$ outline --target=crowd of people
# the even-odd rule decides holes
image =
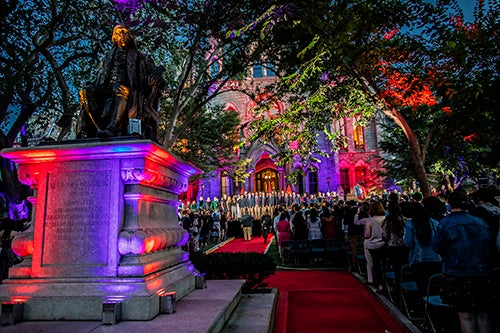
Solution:
[[[419,190],[400,193],[385,191],[381,193],[345,201],[335,193],[301,194],[280,192],[265,193],[247,193],[219,199],[201,198],[188,204],[181,204],[181,223],[192,235],[191,249],[195,251],[209,243],[215,225],[216,242],[235,236],[250,240],[252,235],[263,236],[264,243],[268,241],[268,234],[275,233],[280,256],[282,241],[342,238],[352,254],[349,261],[351,270],[358,270],[358,250],[363,252],[366,266],[365,273],[367,282],[378,292],[384,294],[391,292],[398,300],[402,266],[409,264],[415,275],[419,293],[425,295],[429,278],[433,273],[442,273],[444,281],[442,292],[442,299],[458,312],[463,332],[492,332],[491,308],[496,302],[493,284],[493,273],[495,268],[500,269],[500,241],[499,232],[500,210],[499,204],[500,190],[496,185],[469,193],[459,188],[453,191],[432,189],[431,196],[424,198]],[[388,291],[384,282],[386,269],[395,272],[394,290]]]

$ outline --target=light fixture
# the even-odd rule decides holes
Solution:
[[[206,273],[199,273],[195,274],[195,288],[198,289],[203,289],[207,288],[206,275]]]
[[[105,325],[114,325],[118,322],[121,321],[121,307],[122,303],[121,302],[111,301],[107,301],[102,303],[102,323]]]
[[[24,313],[24,302],[2,302],[1,319],[1,325],[13,325],[19,322],[23,321]]]
[[[161,294],[160,295],[160,313],[162,313],[171,314],[176,312],[176,291],[168,291],[170,292],[165,292]]]

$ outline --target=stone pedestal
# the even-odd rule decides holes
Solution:
[[[149,320],[160,312],[160,295],[173,290],[179,299],[195,288],[194,270],[187,253],[180,248],[188,241],[188,234],[179,226],[177,214],[178,194],[186,189],[189,176],[197,172],[195,168],[180,161],[159,146],[148,140],[129,140],[102,142],[97,141],[2,150],[2,156],[18,164],[18,175],[21,182],[31,186],[35,194],[29,199],[33,205],[32,226],[13,240],[13,250],[25,260],[10,270],[9,278],[0,285],[0,301],[24,302],[24,320],[102,320],[103,302],[121,302],[121,320]]]

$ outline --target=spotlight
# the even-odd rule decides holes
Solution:
[[[206,275],[206,273],[197,273],[199,274],[195,274],[195,288],[198,289],[203,289],[207,288]]]
[[[17,323],[22,321],[24,316],[24,302],[2,302],[1,317],[0,322],[1,320],[1,325],[13,325]]]
[[[171,292],[167,292],[160,294],[160,313],[162,313],[171,314],[176,312],[176,291],[169,291]]]
[[[121,321],[121,307],[122,303],[120,302],[107,301],[102,303],[102,323],[105,325],[114,325],[118,322]]]

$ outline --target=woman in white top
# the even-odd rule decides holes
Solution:
[[[376,201],[371,203],[368,211],[369,217],[361,219],[358,219],[358,214],[355,215],[354,220],[355,225],[365,225],[364,243],[365,255],[367,263],[367,279],[369,283],[373,283],[378,288],[378,292],[383,290],[383,268],[387,257],[386,248],[387,250],[386,243],[383,239],[383,226],[385,218],[385,210],[381,202]]]

